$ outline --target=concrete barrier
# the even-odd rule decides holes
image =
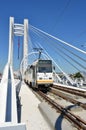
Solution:
[[[55,130],[55,126],[57,118],[57,114],[55,110],[53,109],[51,109],[53,108],[49,106],[51,105],[48,105],[44,100],[43,102],[38,105],[40,106],[38,106],[44,117],[49,124],[51,126],[52,130]]]
[[[24,123],[16,124],[9,123],[5,123],[1,125],[0,123],[0,130],[26,130],[26,125]]]
[[[6,106],[7,102],[6,104],[7,100],[7,92],[8,78],[8,63],[5,67],[2,78],[0,85],[0,123],[1,123],[5,122],[6,112]]]
[[[16,86],[14,80],[13,72],[12,65],[11,67],[8,63],[5,67],[1,83],[0,84],[0,130],[26,130],[26,125],[21,123],[16,123],[18,122],[17,117],[17,108],[16,93]]]

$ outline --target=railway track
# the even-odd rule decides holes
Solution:
[[[65,118],[73,123],[74,123],[74,124],[78,130],[86,130],[86,121],[85,121],[71,112],[61,105],[60,105],[50,98],[45,94],[40,91],[38,91],[38,94],[41,96],[53,106],[56,110],[57,111],[58,111],[62,114],[63,114]]]
[[[86,91],[82,91],[70,88],[71,89],[60,86],[54,85],[51,87],[62,91],[64,91],[78,96],[82,96],[82,97],[86,98]]]
[[[50,92],[56,95],[57,96],[58,96],[74,104],[78,106],[80,106],[86,110],[86,103],[83,103],[74,99],[70,97],[68,97],[70,96],[61,92],[59,92],[53,89],[51,89]]]

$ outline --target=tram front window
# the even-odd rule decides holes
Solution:
[[[45,72],[47,73],[52,72],[52,68],[50,67],[39,67],[38,70],[38,72],[42,73]]]

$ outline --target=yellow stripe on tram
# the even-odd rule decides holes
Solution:
[[[37,80],[37,83],[53,83],[53,80]]]

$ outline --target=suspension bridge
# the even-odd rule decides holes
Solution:
[[[0,129],[7,130],[16,130],[14,129],[19,130],[19,129],[24,130],[26,129],[26,125],[23,123],[18,123],[18,119],[17,100],[16,96],[17,97],[20,91],[21,87],[21,83],[23,80],[24,73],[28,65],[29,65],[36,59],[37,59],[39,52],[37,52],[37,50],[32,49],[35,48],[41,48],[42,53],[42,57],[45,59],[47,58],[52,60],[53,64],[55,68],[54,77],[54,83],[57,84],[69,86],[69,85],[73,87],[75,86],[80,88],[81,86],[81,84],[80,84],[72,77],[69,75],[75,72],[85,72],[86,68],[86,52],[77,47],[76,47],[69,43],[56,37],[49,34],[33,26],[28,23],[28,19],[24,19],[24,24],[16,23],[13,17],[10,17],[9,28],[9,48],[8,59],[4,69],[2,79],[0,85],[0,120],[1,126],[0,124]],[[19,79],[16,83],[14,78],[13,55],[16,55],[13,53],[14,47],[14,38],[16,37],[23,38],[23,42],[22,46],[23,50],[23,55],[20,62],[19,69],[18,73],[19,71],[20,81]],[[19,51],[20,43],[18,43],[18,59],[20,53]],[[84,81],[85,82],[86,79],[85,78],[83,82],[82,80],[82,86]]]

